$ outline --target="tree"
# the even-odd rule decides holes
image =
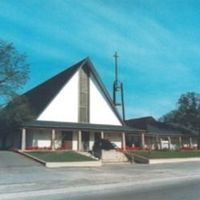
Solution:
[[[28,100],[25,96],[22,95],[17,97],[10,102],[9,102],[7,106],[0,111],[0,139],[2,143],[0,146],[0,149],[6,149],[13,146],[17,134],[20,134],[20,128],[24,122],[32,121],[35,117],[34,113],[31,109],[31,107]]]
[[[5,105],[9,100],[14,99],[12,98],[16,96],[18,90],[21,89],[28,79],[29,71],[29,66],[26,62],[26,55],[24,54],[20,54],[16,49],[12,43],[9,43],[4,41],[0,39],[0,105]]]
[[[2,144],[2,148],[5,148],[7,144],[8,138],[15,138],[14,130],[18,129],[23,122],[27,121],[32,118],[30,107],[28,101],[25,97],[19,96],[18,98],[17,93],[19,89],[21,89],[28,79],[29,71],[29,66],[26,62],[26,55],[18,52],[12,43],[6,42],[0,39],[0,139]]]
[[[170,112],[163,116],[163,117],[159,120],[167,123],[171,123],[186,127],[190,129],[198,132],[200,136],[200,94],[192,92],[189,92],[185,94],[182,94],[178,100],[177,105],[177,109]]]

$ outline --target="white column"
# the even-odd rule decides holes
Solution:
[[[179,149],[183,148],[182,147],[182,138],[183,137],[179,136]]]
[[[94,143],[94,132],[90,132],[89,145],[89,150],[92,150]]]
[[[141,135],[141,146],[144,150],[145,146],[145,134],[143,132]]]
[[[190,148],[194,147],[193,146],[193,144],[192,137],[189,138],[190,144]]]
[[[55,129],[52,129],[52,133],[51,142],[51,147],[52,151],[55,151]]]
[[[162,150],[162,138],[160,138],[160,150]]]
[[[78,132],[78,150],[81,151],[82,149],[82,131],[80,129]]]
[[[101,139],[104,139],[104,131],[101,131]]]
[[[24,151],[26,150],[26,129],[24,128],[22,129],[21,142],[21,150]]]
[[[78,149],[78,135],[77,131],[73,131],[73,137],[72,146],[72,150],[77,151]]]
[[[168,137],[168,147],[170,151],[171,149],[171,137]]]
[[[126,141],[125,132],[122,132],[122,148],[125,152],[126,148]]]

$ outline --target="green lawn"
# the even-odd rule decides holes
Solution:
[[[143,156],[147,158],[154,159],[171,158],[187,158],[196,157],[200,157],[200,151],[153,151],[149,152],[143,151],[136,151],[138,152],[133,152],[131,153],[137,154]]]
[[[37,158],[44,161],[49,162],[73,162],[78,161],[76,162],[83,161],[95,161],[95,160],[91,158],[80,154],[73,151],[70,151],[66,152],[30,152],[26,153]]]

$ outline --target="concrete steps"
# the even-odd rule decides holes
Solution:
[[[103,164],[114,164],[129,163],[127,157],[123,154],[125,153],[116,150],[112,150],[106,151],[107,150],[102,150],[102,160]]]

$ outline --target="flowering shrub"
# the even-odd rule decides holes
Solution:
[[[133,146],[135,147],[126,146],[126,150],[134,151],[143,150],[142,147]]]
[[[193,147],[187,146],[188,147],[183,147],[179,150],[186,151],[190,151],[197,150],[197,147]]]
[[[126,150],[131,151],[141,151],[141,150],[145,151],[143,150],[147,151],[151,151],[151,148],[149,147],[144,147],[144,148],[136,146],[132,147],[128,146],[126,146]]]
[[[44,147],[32,146],[28,146],[27,145],[26,150],[51,150],[51,147]]]
[[[66,147],[62,146],[63,147],[56,148],[56,150],[66,150]]]

